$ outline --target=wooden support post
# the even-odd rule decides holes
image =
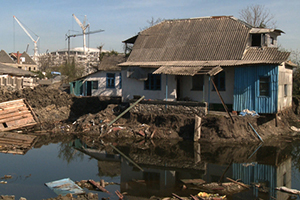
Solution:
[[[137,104],[145,98],[145,96],[142,96],[139,100],[134,103],[128,108],[124,111],[117,117],[106,126],[108,127],[114,123],[115,122],[121,117],[125,114]]]
[[[111,144],[108,144],[121,155],[127,160],[137,167],[139,169],[142,171],[145,171],[143,169],[132,160],[123,153],[121,151]]]
[[[201,136],[201,119],[202,121],[201,117],[200,117],[197,115],[195,115],[195,122],[194,137],[194,141],[196,141],[200,140]]]
[[[231,115],[228,110],[228,109],[221,96],[215,84],[213,79],[211,79],[211,80],[216,91],[222,103],[224,108],[228,114],[234,124],[234,121]]]
[[[198,142],[194,142],[194,153],[195,151],[194,155],[195,159],[195,164],[201,162],[201,144]]]

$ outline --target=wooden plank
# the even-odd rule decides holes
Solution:
[[[0,110],[0,131],[4,131],[11,130],[23,127],[31,126],[37,124],[38,119],[35,115],[29,104],[27,106],[27,103],[25,99],[20,99],[16,100],[0,103],[0,108],[3,110]]]
[[[202,179],[181,179],[181,181],[185,184],[195,184],[200,185],[198,184],[203,184],[206,182]]]
[[[32,135],[28,135],[15,133],[9,132],[11,133],[4,132],[0,132],[0,137],[7,138],[13,138],[22,140],[25,139],[25,140],[32,139],[36,138],[36,136]]]
[[[97,183],[93,180],[88,180],[89,184],[90,183],[97,188],[103,192],[109,193],[109,191],[104,188],[105,187],[99,186],[101,185]]]
[[[8,122],[15,121],[22,119],[27,118],[34,120],[32,115],[30,114],[32,113],[26,113],[24,114],[12,117],[6,118],[7,119],[2,119],[1,118],[0,123],[7,123],[8,125]]]
[[[0,110],[0,114],[1,116],[4,115],[12,113],[19,112],[26,110],[27,110],[29,109],[24,106],[23,106],[21,107],[20,107],[16,109],[11,110],[7,110],[3,111],[5,110]]]
[[[25,106],[26,105],[20,105],[22,104],[14,106],[6,107],[0,107],[0,112],[13,110],[18,109]]]
[[[4,119],[18,116],[23,115],[28,113],[31,114],[30,111],[26,110],[21,111],[13,112],[12,112],[5,115],[0,115],[0,120]]]

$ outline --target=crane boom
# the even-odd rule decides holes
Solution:
[[[69,61],[70,49],[70,37],[73,37],[85,35],[83,33],[82,34],[78,34],[68,35],[66,33],[66,41],[68,38],[68,59]],[[92,31],[84,33],[87,35],[96,33],[105,31],[103,30],[99,29],[101,30]]]
[[[36,35],[37,37],[37,38],[35,41],[33,38],[29,33],[18,19],[14,16],[13,17],[24,31],[29,37],[33,42],[34,44],[34,57],[33,57],[35,61],[37,61],[38,51],[37,47],[37,43],[40,37]]]

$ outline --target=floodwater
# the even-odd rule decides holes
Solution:
[[[22,197],[32,200],[38,200],[57,197],[57,194],[47,187],[45,183],[68,178],[74,181],[87,180],[91,179],[95,181],[103,180],[109,183],[106,187],[110,194],[83,188],[86,192],[98,193],[99,199],[105,198],[118,199],[115,190],[126,194],[127,199],[148,199],[152,196],[163,197],[171,197],[173,193],[183,196],[195,195],[201,191],[226,193],[228,199],[296,199],[297,197],[275,190],[276,187],[284,186],[300,190],[300,138],[284,139],[278,144],[224,145],[195,143],[183,141],[122,141],[122,143],[115,142],[111,144],[107,142],[96,145],[90,139],[86,143],[79,139],[71,139],[61,142],[52,138],[48,141],[41,141],[23,155],[17,155],[10,153],[0,153],[0,178],[10,174],[12,179],[1,179],[7,184],[0,184],[0,195],[15,195],[15,199]],[[196,183],[187,183],[187,181],[201,179],[207,183],[230,182],[227,177],[241,182],[250,185],[250,189],[245,189],[241,191],[225,191],[222,185],[204,187]],[[120,152],[125,154],[120,156]],[[111,146],[115,146],[117,150]]]

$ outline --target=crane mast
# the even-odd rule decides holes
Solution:
[[[82,29],[83,39],[83,48],[85,56],[86,54],[86,30],[89,26],[89,24],[85,25],[85,19],[82,25],[82,23],[81,23],[79,19],[74,15],[76,14],[72,14],[72,15],[81,28]]]
[[[37,37],[37,38],[35,41],[33,38],[29,33],[18,19],[14,16],[13,17],[24,31],[29,37],[33,42],[34,44],[34,53],[33,60],[36,61],[37,61],[38,55],[38,50],[37,43],[40,38],[40,37],[36,35]]]

